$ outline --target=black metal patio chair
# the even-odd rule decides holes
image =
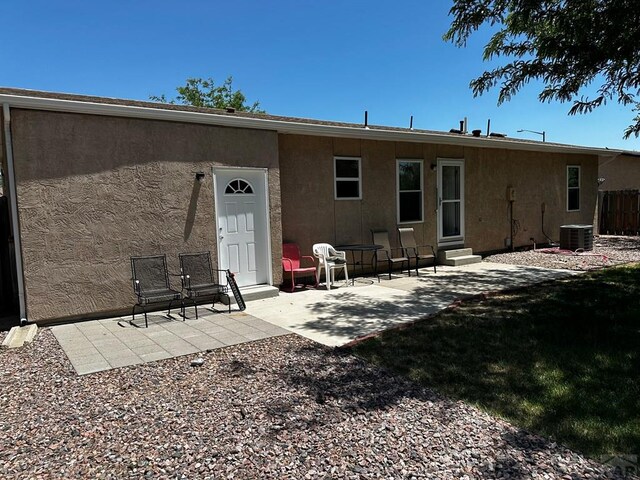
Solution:
[[[228,294],[229,288],[226,275],[227,270],[212,269],[211,257],[210,252],[202,252],[198,253],[189,253],[179,254],[181,273],[183,291],[185,296],[183,306],[183,316],[184,314],[184,305],[189,298],[195,307],[196,319],[198,318],[198,300],[204,298],[211,298],[213,303],[217,301],[228,306],[231,313],[231,305],[230,298]]]
[[[180,292],[172,289],[170,286],[166,260],[166,255],[141,256],[131,256],[132,279],[134,290],[137,297],[137,303],[133,306],[130,324],[134,325],[136,307],[141,307],[144,314],[145,322],[145,327],[148,327],[147,310],[147,305],[169,302],[168,311],[167,315],[171,318],[171,307],[176,300],[181,301],[182,296]]]

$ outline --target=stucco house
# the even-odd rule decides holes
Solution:
[[[640,152],[628,151],[623,151],[618,154],[620,155],[601,157],[599,164],[600,191],[636,190],[640,189]]]
[[[599,165],[599,180],[598,217],[596,222],[600,233],[607,234],[637,235],[640,230],[640,152],[630,151],[621,151],[618,156],[604,157],[600,158]]]
[[[479,253],[544,242],[547,235],[558,236],[559,225],[593,223],[599,162],[618,153],[610,150],[479,135],[330,122],[115,99],[1,88],[2,130],[0,154],[15,266],[15,287],[20,318],[41,323],[126,313],[134,302],[130,268],[131,255],[167,253],[170,272],[178,272],[178,253],[210,250],[219,267],[233,270],[242,288],[276,287],[282,282],[281,247],[283,240],[297,242],[307,253],[313,243],[370,243],[370,229],[387,229],[394,237],[398,224],[414,227],[418,242],[436,245],[439,250],[465,246]]]

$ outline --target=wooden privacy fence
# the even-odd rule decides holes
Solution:
[[[605,191],[600,193],[599,233],[613,235],[640,235],[640,190],[622,190],[620,191]]]

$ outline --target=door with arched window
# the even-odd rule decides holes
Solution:
[[[232,270],[239,286],[246,286],[270,283],[270,254],[266,170],[262,169],[236,169],[214,168],[217,229],[218,233],[218,254],[219,268]]]

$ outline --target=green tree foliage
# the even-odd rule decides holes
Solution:
[[[589,112],[611,100],[630,106],[636,115],[632,123],[624,132],[624,138],[640,135],[640,4],[637,0],[454,0],[450,13],[453,18],[450,28],[444,36],[445,40],[461,47],[465,46],[469,37],[483,25],[493,26],[497,30],[484,47],[484,60],[501,57],[505,60],[501,66],[485,72],[469,84],[475,96],[479,95],[499,85],[498,104],[507,101],[531,80],[540,80],[544,86],[539,95],[540,101],[574,102],[569,114]],[[591,99],[581,94],[582,88],[592,85],[597,87],[597,93]]]
[[[234,90],[232,86],[232,78],[230,75],[221,86],[217,86],[212,78],[203,79],[201,78],[188,78],[185,85],[175,89],[179,93],[174,99],[168,100],[164,94],[159,96],[149,96],[151,100],[164,103],[188,105],[199,107],[204,107],[221,109],[228,108],[233,108],[237,111],[243,111],[257,113],[266,113],[260,109],[257,101],[250,105],[246,104],[246,96],[239,90]]]

